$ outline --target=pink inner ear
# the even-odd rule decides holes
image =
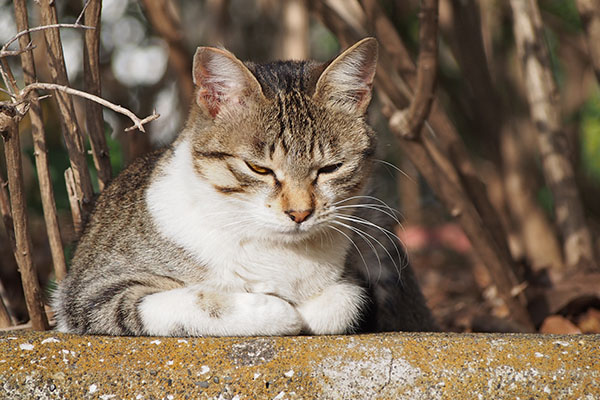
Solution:
[[[196,82],[199,87],[197,94],[197,103],[201,106],[205,107],[213,118],[218,114],[220,108],[219,105],[223,97],[223,93],[217,90],[218,88],[209,78],[211,74],[211,71],[199,64],[199,70],[196,76],[197,82]]]
[[[199,89],[198,94],[197,102],[205,107],[213,119],[218,113],[220,108],[219,105],[223,95],[212,87],[203,87]]]

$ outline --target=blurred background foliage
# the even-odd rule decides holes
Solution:
[[[123,130],[131,124],[124,117],[106,109],[104,114],[112,168],[115,175],[137,156],[170,142],[184,123],[188,107],[177,83],[176,73],[169,65],[169,45],[147,19],[142,2],[131,0],[103,0],[100,55],[103,97],[143,117],[155,110],[162,116],[148,125],[148,135]],[[405,221],[405,230],[400,232],[407,245],[429,301],[446,329],[472,330],[472,323],[461,320],[465,315],[494,307],[482,304],[485,300],[486,278],[459,229],[446,234],[439,230],[450,218],[402,155],[387,128],[387,121],[381,114],[376,97],[369,116],[380,135],[380,158],[403,170],[406,174],[399,174],[391,167],[383,166],[378,176],[378,184],[393,202],[400,192],[398,207]],[[582,26],[574,0],[539,0],[546,29],[543,35],[549,46],[553,71],[559,85],[564,124],[587,214],[596,239],[600,234],[600,91],[586,55]],[[191,56],[198,45],[223,46],[244,60],[263,61],[286,58],[284,7],[288,1],[264,0],[178,0],[177,4],[186,50]],[[528,107],[518,66],[510,7],[504,0],[480,0],[479,4],[487,61],[497,95],[518,128],[518,144],[534,179],[531,184],[536,193],[538,205],[548,220],[553,220],[552,196],[543,180],[532,128],[528,122]],[[440,0],[440,59],[438,89],[445,109],[468,147],[493,200],[503,179],[488,171],[502,171],[501,148],[486,132],[494,129],[481,123],[479,104],[487,100],[477,97],[457,59],[456,49],[462,45],[453,36],[453,19],[450,0]],[[72,243],[74,238],[63,173],[69,165],[54,101],[42,100],[53,184],[65,243]],[[28,118],[21,125],[28,202],[36,252],[35,258],[43,283],[51,279],[51,263],[43,221]],[[380,4],[414,55],[418,50],[418,0],[381,0]],[[308,12],[304,34],[308,58],[326,61],[341,51],[337,38]],[[71,87],[82,88],[82,30],[62,29],[61,34]],[[0,236],[1,279],[19,319],[24,319],[24,309],[8,283],[17,281],[16,268],[2,228]],[[0,43],[6,43],[16,32],[12,1],[0,0]],[[60,23],[74,22],[83,8],[80,0],[56,1]],[[44,46],[39,33],[33,36],[39,81],[50,81],[44,58]],[[31,27],[39,24],[38,7],[31,0],[29,7]],[[18,80],[23,82],[17,57],[9,59]],[[76,108],[81,117],[84,112],[82,100],[75,97]],[[0,168],[5,177],[3,155],[0,151]],[[426,236],[411,235],[413,226]],[[72,245],[66,245],[66,252],[72,252]],[[95,173],[90,155],[90,170]]]

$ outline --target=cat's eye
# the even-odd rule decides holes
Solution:
[[[263,175],[271,174],[272,172],[272,170],[246,161],[246,165],[254,172],[258,174]]]
[[[325,174],[332,173],[338,170],[342,165],[342,163],[336,163],[338,164],[333,164],[323,167],[318,170],[318,174]]]

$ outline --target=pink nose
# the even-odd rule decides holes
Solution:
[[[289,216],[291,220],[299,224],[309,218],[313,211],[312,209],[308,209],[310,210],[304,210],[300,211],[290,210],[284,212]]]

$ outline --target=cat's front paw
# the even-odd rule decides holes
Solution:
[[[258,293],[239,293],[235,295],[236,311],[232,318],[243,324],[243,334],[248,335],[295,335],[300,333],[303,323],[302,318],[296,309],[290,303],[276,296]]]
[[[365,302],[364,290],[360,287],[349,283],[342,282],[328,287],[320,294],[299,305],[297,309],[302,316],[304,325],[303,329],[305,333],[314,334],[342,334],[351,331],[357,323],[362,309]]]

